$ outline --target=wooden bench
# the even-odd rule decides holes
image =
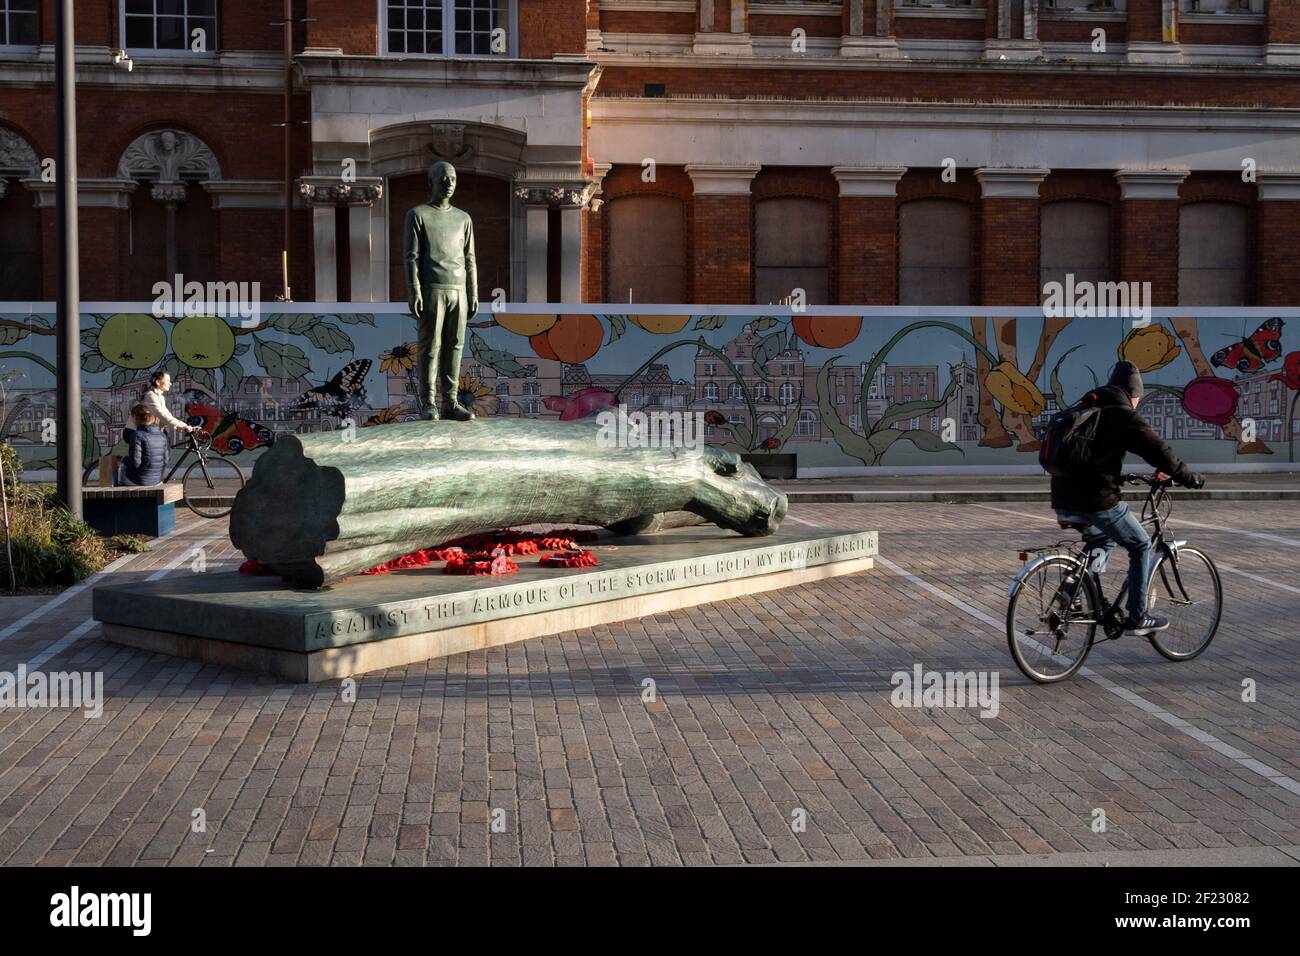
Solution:
[[[181,482],[173,482],[148,486],[92,486],[83,488],[83,515],[86,522],[100,532],[107,535],[130,533],[157,537],[168,533],[175,528],[175,503],[183,498]]]

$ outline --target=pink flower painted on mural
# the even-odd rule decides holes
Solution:
[[[547,409],[560,412],[560,421],[568,421],[586,418],[606,408],[616,407],[618,403],[617,397],[605,388],[592,386],[581,390],[569,396],[551,396],[544,399],[544,404]]]
[[[1183,391],[1183,408],[1192,417],[1203,422],[1220,426],[1227,425],[1235,413],[1239,398],[1236,385],[1229,381],[1215,377],[1200,377],[1187,384]]]
[[[1282,382],[1287,388],[1296,391],[1300,391],[1300,351],[1294,351],[1285,356],[1283,364],[1283,371],[1272,375],[1270,379]]]

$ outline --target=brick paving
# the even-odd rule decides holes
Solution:
[[[1294,863],[1300,843],[1300,796],[1090,679],[1041,688],[1021,678],[998,631],[883,567],[863,574],[365,675],[350,703],[337,683],[301,685],[106,644],[94,629],[49,655],[89,615],[90,593],[82,592],[0,642],[0,671],[45,658],[43,670],[102,670],[109,696],[100,720],[67,710],[0,710],[0,863],[8,865],[641,865],[1058,860],[1193,860],[1213,851],[1259,862],[1269,847]],[[1231,530],[1179,528],[1227,566],[1225,621],[1209,653],[1192,663],[1169,664],[1144,641],[1117,641],[1095,648],[1088,665],[1101,677],[1293,780],[1300,780],[1300,661],[1294,646],[1300,595],[1300,503],[1181,503],[1174,517]],[[998,620],[1021,544],[1056,540],[1041,504],[805,505],[791,509],[800,521],[881,530],[881,551],[891,562]],[[998,671],[1001,712],[985,720],[973,709],[899,709],[892,706],[890,674],[920,664],[927,670]],[[121,578],[191,573],[194,546],[226,529],[186,515],[177,533],[113,573]],[[209,570],[239,559],[223,538],[205,548]],[[0,629],[32,608],[26,601],[0,604]],[[1241,702],[1244,679],[1256,682],[1257,703]],[[1107,814],[1106,832],[1091,829],[1097,808]],[[207,817],[203,833],[192,826],[198,809]]]

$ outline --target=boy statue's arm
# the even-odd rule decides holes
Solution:
[[[404,263],[408,294],[408,305],[412,314],[418,318],[423,310],[422,293],[420,283],[419,266],[421,255],[421,245],[418,227],[417,208],[411,208],[406,215],[403,232],[404,241],[403,245]]]
[[[466,287],[470,319],[476,314],[479,306],[474,235],[472,221],[467,216],[466,221],[466,237],[464,255],[466,278]]]

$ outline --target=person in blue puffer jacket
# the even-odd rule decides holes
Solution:
[[[122,467],[120,484],[135,485],[151,485],[160,483],[168,460],[169,448],[166,435],[162,431],[157,418],[145,404],[137,404],[131,409],[136,428],[130,434],[127,456]]]

